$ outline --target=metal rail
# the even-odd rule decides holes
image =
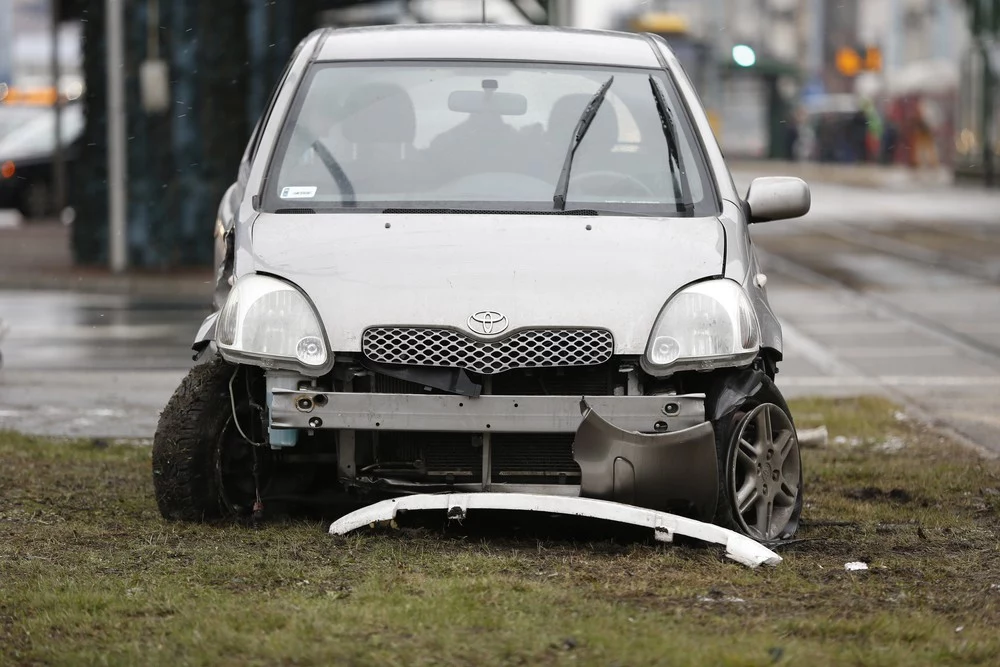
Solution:
[[[950,271],[960,275],[985,281],[1000,285],[1000,273],[972,260],[951,256],[946,253],[930,249],[917,244],[872,233],[855,226],[837,223],[836,225],[826,226],[816,232],[843,242],[877,251],[888,255]]]
[[[762,250],[758,246],[757,251],[758,255],[764,263],[805,283],[831,289],[842,299],[852,304],[860,306],[869,313],[903,322],[912,328],[940,341],[956,348],[1000,370],[1000,347],[986,343],[953,329],[942,323],[898,306],[887,299],[858,288],[845,281],[822,273],[800,262]]]

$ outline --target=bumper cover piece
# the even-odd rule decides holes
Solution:
[[[719,485],[714,428],[708,421],[680,431],[657,434],[646,434],[620,429],[602,417],[585,400],[580,403],[584,418],[577,431],[574,444],[574,456],[581,469],[581,495],[646,507],[665,509],[673,505],[692,504],[702,519],[709,520],[715,515]]]
[[[781,557],[763,545],[733,531],[714,525],[663,512],[596,499],[513,493],[473,493],[469,494],[432,494],[414,495],[382,501],[360,509],[341,518],[331,525],[329,534],[342,535],[372,524],[392,520],[399,511],[446,510],[448,519],[459,520],[464,518],[469,510],[529,511],[587,517],[651,528],[657,541],[672,542],[675,534],[725,546],[727,557],[751,568],[764,564],[774,566],[781,562]]]

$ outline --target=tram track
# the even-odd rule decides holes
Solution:
[[[968,430],[967,425],[927,393],[928,382],[939,387],[965,387],[972,391],[993,391],[993,377],[979,378],[882,377],[868,372],[854,361],[845,359],[799,327],[783,320],[786,342],[799,350],[820,370],[833,376],[845,376],[857,379],[864,378],[864,385],[886,396],[901,406],[912,419],[990,458],[999,457],[996,443],[990,436],[984,437],[975,430]],[[1000,348],[979,341],[936,321],[902,308],[883,297],[869,292],[845,280],[832,277],[796,260],[757,248],[757,253],[766,270],[773,270],[808,286],[825,290],[841,302],[877,318],[902,324],[915,332],[931,337],[979,362],[1000,374]],[[966,385],[968,380],[980,380],[973,386]]]
[[[848,244],[913,262],[952,272],[962,276],[1000,285],[1000,269],[992,268],[976,261],[910,242],[892,238],[882,234],[870,232],[857,226],[844,223],[832,223],[824,226],[818,233]],[[914,225],[910,227],[932,229],[921,225]],[[975,239],[980,243],[986,239]]]
[[[903,323],[909,327],[988,364],[1000,372],[1000,346],[987,343],[951,327],[937,320],[901,307],[885,296],[861,288],[844,279],[831,276],[799,261],[758,248],[757,253],[764,264],[805,284],[834,291],[841,298],[875,316]]]

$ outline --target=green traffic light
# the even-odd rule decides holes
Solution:
[[[741,67],[752,67],[756,62],[756,55],[754,49],[747,45],[739,44],[732,47],[732,57],[734,62]]]

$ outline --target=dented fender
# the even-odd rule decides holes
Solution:
[[[199,354],[207,348],[211,343],[215,342],[217,323],[220,311],[216,311],[209,315],[200,326],[193,342],[192,349]]]

